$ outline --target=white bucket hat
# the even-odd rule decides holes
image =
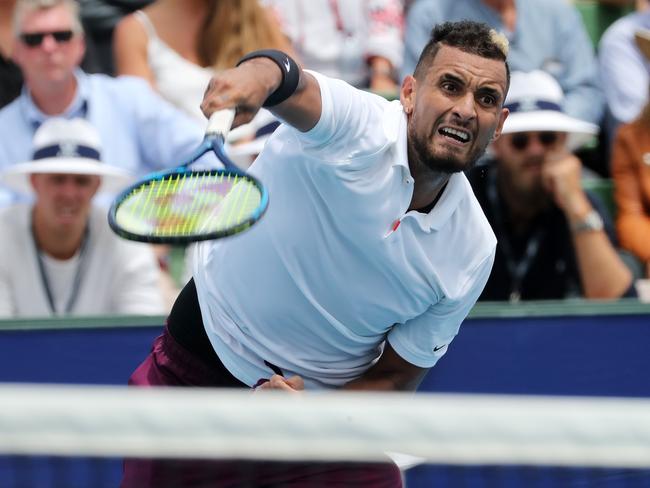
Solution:
[[[35,132],[33,140],[33,156],[32,161],[11,165],[4,170],[1,176],[3,183],[13,190],[24,193],[33,193],[30,181],[29,174],[69,174],[96,175],[101,177],[101,183],[98,192],[116,192],[124,188],[132,179],[130,173],[120,168],[106,164],[101,161],[100,138],[95,128],[90,123],[83,119],[51,118],[44,122]]]
[[[574,150],[585,144],[591,138],[599,132],[599,127],[594,124],[568,116],[562,111],[563,93],[562,88],[552,75],[540,70],[528,72],[513,72],[511,76],[510,88],[504,106],[509,109],[510,113],[504,124],[502,134],[508,134],[521,132],[542,131],[564,132],[568,134],[567,145],[570,150]]]

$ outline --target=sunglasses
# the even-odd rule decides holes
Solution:
[[[545,131],[543,132],[517,133],[512,135],[511,140],[511,144],[513,148],[519,151],[525,150],[528,146],[532,137],[535,136],[542,145],[547,148],[555,144],[558,139],[558,133],[554,132]]]
[[[20,38],[23,43],[30,47],[35,47],[40,46],[46,36],[52,36],[57,43],[61,43],[70,41],[74,35],[74,32],[71,30],[60,30],[62,31],[42,32],[28,33],[24,33],[20,34]]]

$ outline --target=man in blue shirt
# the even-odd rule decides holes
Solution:
[[[600,40],[599,53],[600,74],[608,108],[608,114],[606,126],[608,138],[612,139],[619,124],[630,122],[638,116],[648,99],[648,87],[650,80],[650,61],[645,57],[635,39],[635,35],[647,35],[650,31],[650,9],[639,12],[633,12],[619,19],[607,29]]]
[[[25,82],[20,96],[0,111],[0,168],[30,159],[33,134],[42,122],[53,116],[69,118],[78,117],[86,118],[97,128],[102,140],[105,161],[138,174],[176,165],[197,146],[203,135],[202,127],[158,96],[145,81],[132,77],[113,78],[103,75],[89,75],[80,70],[79,66],[86,48],[76,2],[69,0],[50,2],[19,0],[16,5],[14,22],[16,40],[13,58],[22,70]],[[13,200],[13,194],[5,191],[0,194],[0,205],[5,205]]]
[[[559,82],[565,94],[563,111],[569,115],[588,122],[600,124],[604,109],[604,97],[598,83],[598,69],[592,45],[580,15],[576,8],[566,0],[528,0],[524,1],[508,0],[417,0],[410,9],[405,27],[405,51],[402,69],[403,75],[411,74],[421,51],[428,39],[433,26],[444,21],[455,21],[463,19],[484,22],[507,36],[510,42],[508,61],[513,70],[528,72],[540,69],[552,74]]]

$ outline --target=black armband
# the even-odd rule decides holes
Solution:
[[[286,100],[297,90],[300,78],[300,69],[296,62],[289,56],[282,51],[270,49],[265,49],[251,52],[247,54],[238,61],[236,67],[250,59],[262,57],[267,58],[275,62],[282,72],[282,80],[279,86],[266,100],[263,105],[265,107],[270,107],[278,104]]]

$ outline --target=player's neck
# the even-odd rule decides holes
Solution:
[[[28,83],[31,96],[36,106],[46,115],[58,115],[63,113],[72,102],[77,92],[77,79],[72,73],[69,78],[61,82],[49,83],[38,82],[34,83]]]
[[[414,177],[414,189],[411,201],[408,210],[419,210],[426,209],[426,213],[432,209],[448,181],[451,175],[447,173],[438,173],[436,176],[428,179],[424,183],[421,178]]]
[[[416,210],[427,209],[431,210],[435,204],[439,195],[451,177],[450,173],[432,169],[429,164],[422,161],[412,144],[408,148],[408,152],[409,170],[414,181],[413,194],[409,205],[408,210]]]

